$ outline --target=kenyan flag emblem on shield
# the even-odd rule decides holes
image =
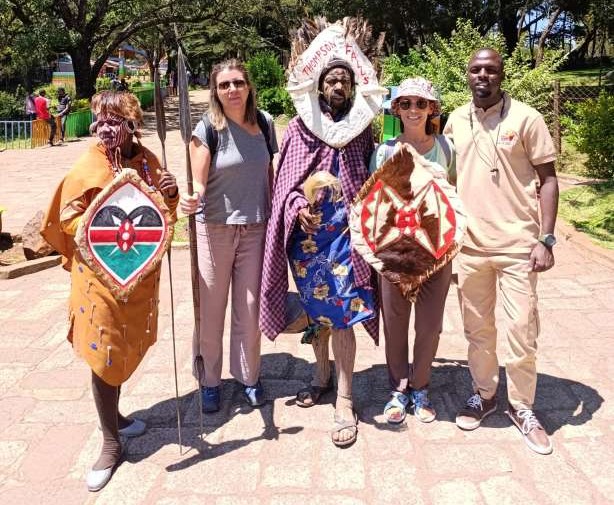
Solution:
[[[77,242],[86,262],[114,293],[117,298],[126,298],[141,278],[151,272],[157,265],[166,251],[172,235],[172,226],[167,218],[169,213],[161,196],[146,185],[134,170],[124,169],[96,198],[85,213],[77,234]]]

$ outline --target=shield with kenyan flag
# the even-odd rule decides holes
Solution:
[[[466,225],[465,213],[455,190],[447,180],[445,169],[439,165],[428,161],[417,153],[407,144],[403,144],[364,184],[353,203],[350,215],[350,226],[353,247],[386,279],[397,286],[408,300],[415,301],[421,284],[455,257],[460,248]]]
[[[124,168],[96,197],[83,216],[75,237],[76,243],[85,262],[111,291],[116,299],[126,299],[140,280],[156,268],[169,246],[173,233],[173,228],[169,211],[161,195],[147,185],[134,169]]]

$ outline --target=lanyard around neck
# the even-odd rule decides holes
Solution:
[[[469,118],[472,140],[479,158],[490,168],[489,170],[491,174],[498,174],[499,171],[498,166],[499,157],[497,149],[497,145],[505,109],[505,94],[503,93],[501,97],[501,109],[499,115],[499,121],[494,141],[490,132],[486,132],[493,147],[494,153],[492,161],[488,159],[487,153],[482,152],[478,145],[474,128],[473,116],[475,113],[475,106],[472,100],[470,105]]]

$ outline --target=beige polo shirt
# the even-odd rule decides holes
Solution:
[[[456,147],[457,189],[468,215],[468,225],[464,247],[491,253],[528,253],[535,244],[540,233],[539,214],[537,196],[537,174],[533,166],[556,160],[556,154],[553,142],[542,115],[534,109],[505,95],[503,100],[485,111],[474,106],[472,102],[452,111],[443,132],[452,139]]]

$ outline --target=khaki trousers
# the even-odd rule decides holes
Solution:
[[[203,357],[204,371],[201,375],[201,384],[209,387],[218,386],[221,382],[224,322],[230,286],[232,285],[231,303],[230,352],[230,374],[244,385],[254,385],[258,381],[260,370],[260,331],[258,327],[260,291],[266,224],[238,225],[226,225],[197,222],[197,234],[200,298],[200,336],[194,335],[193,344],[194,358],[200,353]]]
[[[525,408],[531,409],[534,403],[536,384],[536,356],[539,325],[536,288],[538,275],[528,269],[529,254],[492,255],[464,249],[457,257],[457,263],[461,304],[465,335],[469,343],[468,359],[474,390],[487,400],[496,394],[499,379],[498,362],[496,351],[497,331],[495,324],[495,310],[497,291],[501,294],[504,317],[504,329],[510,357],[505,363],[508,399],[514,409]]]
[[[421,286],[415,305],[414,340],[412,366],[408,362],[409,345],[408,340],[408,333],[412,304],[403,297],[399,288],[380,276],[380,291],[382,314],[384,327],[386,359],[390,384],[393,390],[405,392],[410,388],[419,389],[427,387],[430,382],[432,362],[436,354],[442,326],[445,303],[451,279],[452,265],[450,262]]]

